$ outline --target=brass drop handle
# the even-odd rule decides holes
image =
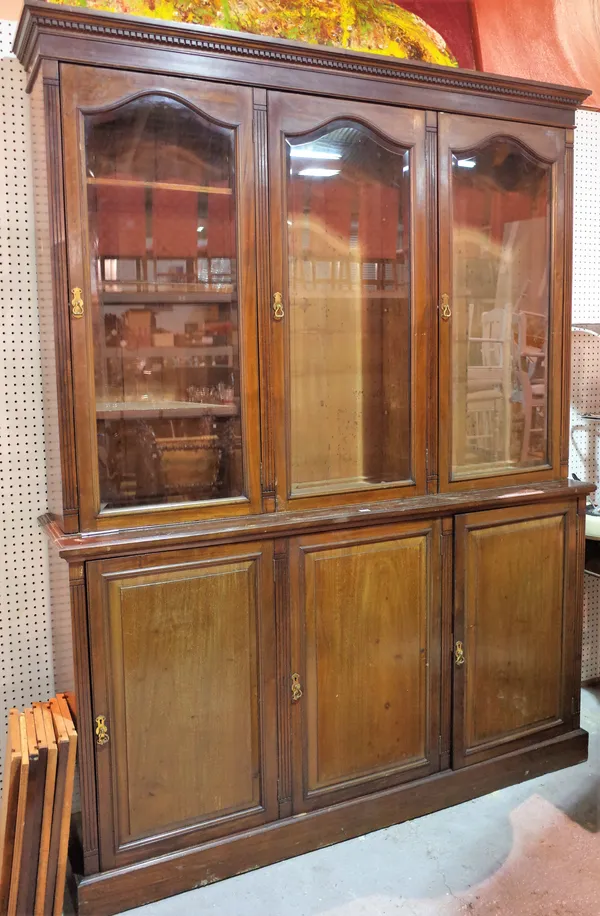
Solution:
[[[76,286],[72,291],[71,309],[73,317],[79,318],[83,316],[84,312],[84,304],[82,298],[82,289]]]
[[[449,297],[447,293],[443,293],[441,297],[441,301],[440,308],[442,320],[448,321],[451,316],[451,309],[449,303]]]
[[[460,667],[465,664],[464,649],[463,644],[460,640],[455,643],[455,664]]]
[[[292,701],[298,701],[302,697],[303,693],[300,681],[300,677],[298,673],[294,673],[291,677],[291,683]]]
[[[275,292],[273,298],[273,319],[279,321],[284,317],[284,313],[282,295],[280,292]]]
[[[106,723],[106,717],[102,715],[97,716],[95,721],[96,727],[95,731],[97,738],[97,744],[101,746],[109,742],[109,738],[108,729]]]

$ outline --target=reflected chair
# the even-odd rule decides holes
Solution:
[[[469,350],[473,344],[478,345],[480,363],[468,366],[466,403],[467,421],[467,443],[474,451],[486,453],[490,460],[500,460],[506,448],[502,437],[508,426],[507,407],[510,397],[510,343],[507,331],[510,318],[510,307],[492,309],[481,314],[481,336],[473,336],[475,306],[472,302],[469,306]]]

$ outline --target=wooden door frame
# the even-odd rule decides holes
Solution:
[[[484,761],[496,756],[517,751],[567,732],[573,727],[573,698],[578,687],[573,662],[577,652],[578,636],[575,630],[573,615],[568,609],[571,596],[578,595],[577,580],[577,500],[562,500],[539,506],[509,507],[459,515],[455,517],[454,625],[453,629],[454,647],[459,640],[465,648],[465,663],[459,667],[453,660],[452,767],[457,769]],[[471,749],[466,746],[466,696],[465,681],[469,671],[469,655],[466,628],[466,546],[469,532],[511,524],[560,516],[564,517],[564,569],[561,662],[561,712],[559,716],[497,739],[492,739]]]
[[[440,113],[438,121],[439,188],[438,199],[439,245],[439,292],[448,294],[452,300],[453,279],[452,262],[451,150],[467,150],[495,137],[506,137],[515,140],[530,151],[543,162],[551,165],[550,270],[549,296],[548,389],[548,415],[547,430],[549,463],[540,467],[458,479],[452,479],[452,318],[448,321],[439,320],[439,490],[443,492],[499,486],[519,485],[559,478],[561,474],[561,438],[563,354],[562,343],[564,309],[570,310],[570,303],[564,303],[565,213],[565,177],[566,131],[559,128],[551,128],[496,119]]]
[[[439,518],[421,521],[404,522],[357,530],[301,536],[289,541],[291,640],[291,671],[299,674],[304,695],[297,701],[290,700],[292,762],[291,771],[293,809],[294,813],[310,811],[397,785],[403,782],[411,782],[437,772],[446,766],[443,750],[448,744],[450,725],[445,702],[450,694],[451,673],[449,665],[443,663],[442,651],[447,642],[443,635],[443,626],[450,623],[449,616],[443,609],[447,595],[442,570],[442,524]],[[429,612],[427,639],[429,648],[426,690],[428,712],[426,746],[426,758],[422,763],[396,767],[378,774],[373,773],[308,793],[308,748],[306,694],[310,687],[307,681],[307,660],[303,556],[307,553],[347,546],[356,546],[423,536],[428,538],[427,581]]]
[[[94,610],[89,619],[93,716],[105,715],[111,740],[101,746],[95,741],[100,867],[104,870],[134,863],[152,856],[162,855],[275,820],[278,816],[277,783],[277,732],[275,656],[276,650],[273,562],[273,541],[258,542],[162,552],[129,557],[93,561],[87,564],[88,606]],[[146,573],[190,572],[238,561],[258,561],[256,640],[258,679],[259,750],[262,806],[197,824],[189,823],[150,837],[131,840],[119,846],[118,793],[117,784],[125,778],[118,770],[115,746],[125,723],[118,723],[117,707],[121,701],[114,692],[119,685],[119,673],[114,670],[116,661],[113,647],[109,592],[111,581],[136,577]]]
[[[104,70],[71,64],[60,64],[60,70],[69,288],[79,287],[83,290],[84,314],[81,318],[70,316],[80,521],[82,530],[97,530],[149,525],[195,519],[200,515],[206,519],[256,513],[261,509],[260,478],[260,416],[258,382],[258,350],[256,304],[256,268],[253,243],[255,220],[255,208],[252,92],[250,88],[140,72]],[[236,147],[236,195],[240,363],[242,383],[241,399],[244,481],[247,497],[126,508],[101,512],[97,455],[94,372],[94,347],[91,317],[92,291],[87,223],[83,123],[83,115],[114,109],[139,97],[162,94],[177,99],[210,120],[234,128]]]
[[[340,98],[322,98],[285,92],[269,91],[267,97],[269,153],[271,255],[271,300],[275,292],[282,292],[284,308],[289,301],[286,237],[284,231],[286,213],[284,136],[301,135],[341,118],[351,119],[368,127],[394,143],[410,150],[414,177],[411,192],[411,397],[410,409],[412,437],[411,448],[412,483],[304,496],[291,496],[290,484],[289,357],[288,336],[289,320],[271,321],[272,376],[271,381],[275,460],[277,508],[283,510],[329,507],[420,495],[427,491],[426,449],[428,400],[427,374],[431,347],[427,305],[430,300],[430,285],[433,281],[428,270],[428,237],[433,228],[428,225],[427,204],[430,193],[426,168],[426,111]]]

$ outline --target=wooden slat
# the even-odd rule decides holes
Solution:
[[[2,807],[0,817],[0,916],[6,916],[8,905],[15,838],[22,756],[20,728],[20,719],[18,710],[13,708],[9,711],[8,722],[8,739],[3,774],[2,797]]]
[[[47,880],[51,832],[54,805],[58,752],[49,703],[35,703],[34,708],[34,713],[40,721],[40,731],[43,730],[47,751],[47,764],[41,830],[40,848],[34,912],[34,916],[44,916],[44,903]]]
[[[18,884],[17,916],[33,914],[34,909],[44,796],[47,758],[47,748],[44,744],[45,736],[38,733],[33,709],[29,708],[24,711],[27,736],[29,767],[29,774],[23,840],[23,852]]]
[[[23,846],[29,777],[29,762],[27,733],[25,717],[21,712],[19,716],[19,738],[21,749],[21,766],[19,780],[19,786],[13,857],[11,872],[10,890],[7,914],[11,916],[16,916],[17,910],[17,901]]]
[[[43,912],[47,914],[53,912],[56,887],[61,829],[61,814],[63,809],[67,777],[67,768],[70,742],[65,723],[56,698],[52,698],[49,702],[55,738],[57,745],[57,766],[53,815],[50,836],[46,885],[44,895],[44,903]]]
[[[76,758],[77,734],[71,716],[67,699],[64,694],[59,694],[56,699],[59,713],[62,717],[68,740],[68,752],[64,799],[61,819],[57,869],[53,916],[61,916],[63,907],[67,862],[73,790]]]

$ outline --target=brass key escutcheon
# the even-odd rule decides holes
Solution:
[[[109,739],[108,730],[105,719],[105,715],[99,715],[95,721],[96,727],[95,731],[97,738],[97,745],[103,745],[108,743]]]
[[[273,297],[273,318],[276,320],[280,320],[284,317],[284,313],[282,295],[280,292],[276,292]]]
[[[461,666],[465,664],[464,649],[462,641],[457,641],[455,645],[455,663],[457,666]]]
[[[449,303],[449,298],[448,294],[444,293],[441,297],[441,316],[443,320],[447,321],[451,316],[451,309]]]
[[[84,312],[84,304],[82,298],[82,288],[75,287],[72,291],[72,298],[71,302],[72,310],[72,315],[77,318],[83,316]]]
[[[301,686],[299,673],[293,673],[291,679],[292,701],[298,701],[302,697],[303,693]]]

